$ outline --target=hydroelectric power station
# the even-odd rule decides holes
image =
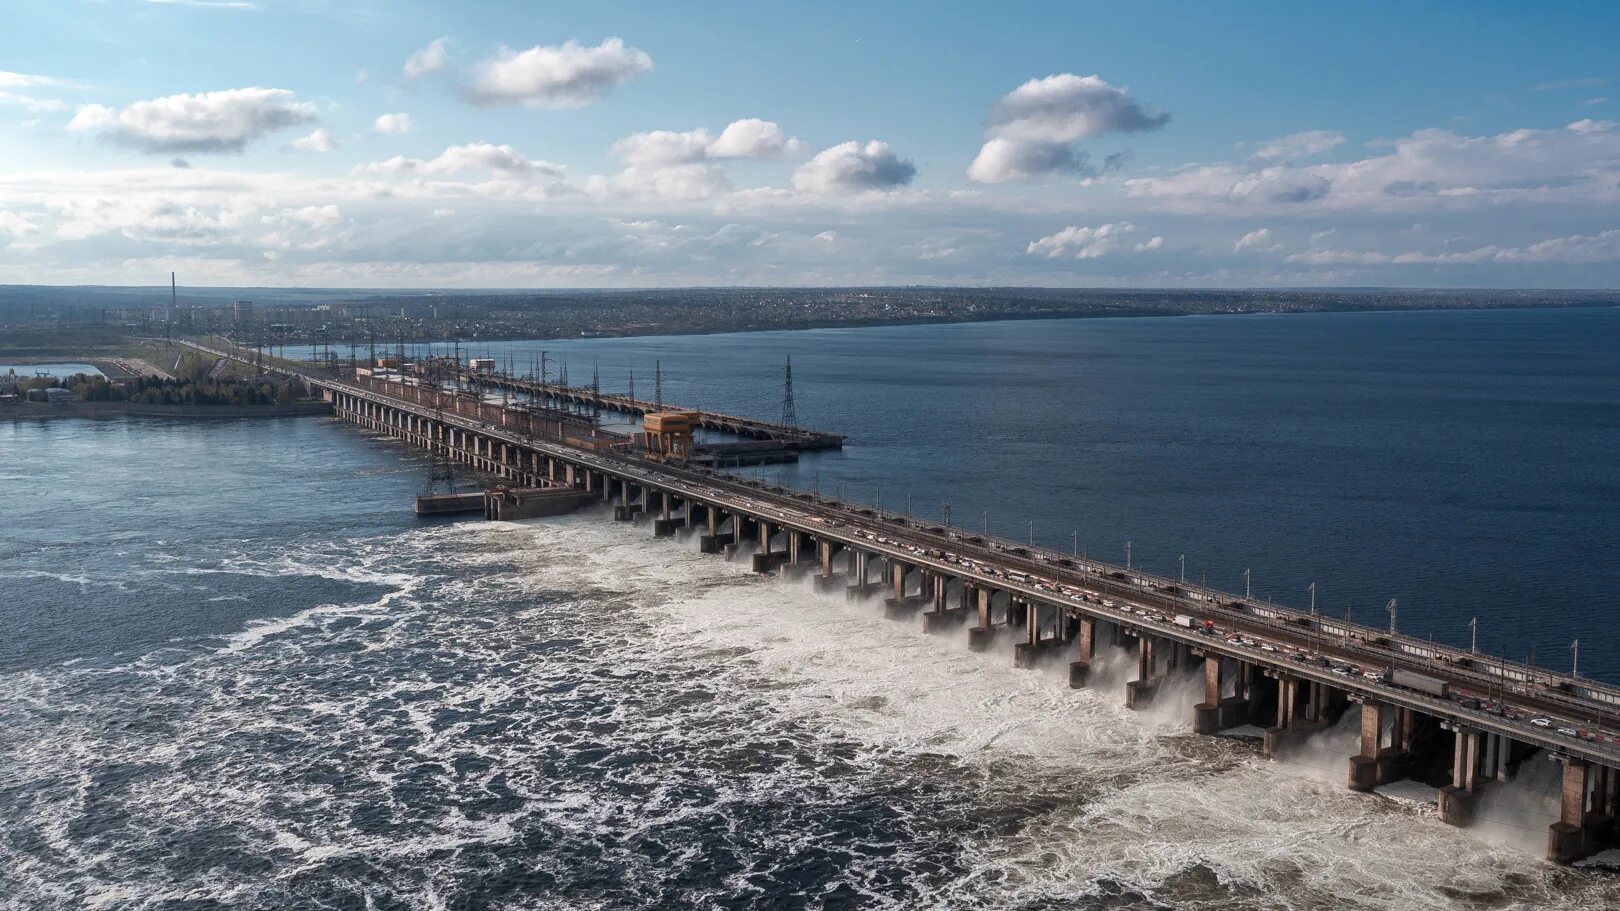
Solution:
[[[704,553],[750,549],[755,572],[815,577],[816,590],[882,598],[891,617],[921,616],[930,633],[966,628],[968,647],[983,649],[997,634],[1015,636],[1017,665],[1066,659],[1071,686],[1083,687],[1100,649],[1129,649],[1137,666],[1125,699],[1133,709],[1153,704],[1172,675],[1201,675],[1202,699],[1184,708],[1195,732],[1208,735],[1244,725],[1262,726],[1268,756],[1358,712],[1359,749],[1346,759],[1346,786],[1363,792],[1408,777],[1438,785],[1439,813],[1446,822],[1466,827],[1479,796],[1532,761],[1561,764],[1559,814],[1547,831],[1547,858],[1567,864],[1620,840],[1620,688],[1513,662],[1096,561],[724,473],[701,459],[694,428],[718,428],[781,451],[842,445],[843,437],[792,426],[682,409],[560,384],[495,374],[491,365],[407,370],[404,365],[320,370],[218,342],[193,347],[289,376],[320,392],[343,420],[392,436],[502,481],[472,504],[493,519],[547,514],[588,502],[610,503],[616,521],[648,520],[658,537],[692,529]],[[620,410],[644,416],[640,433],[610,433],[575,408]],[[489,401],[490,390],[503,391],[507,401]]]

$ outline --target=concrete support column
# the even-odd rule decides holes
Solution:
[[[1360,752],[1350,759],[1349,786],[1352,790],[1369,791],[1386,782],[1389,769],[1382,741],[1386,717],[1390,717],[1390,706],[1369,700],[1361,706],[1361,737]]]
[[[892,560],[889,567],[891,591],[891,597],[896,600],[902,600],[905,596],[905,580],[908,568],[905,564],[897,560]]]
[[[1156,648],[1153,636],[1144,631],[1138,638],[1138,674],[1137,679],[1127,684],[1126,707],[1132,709],[1139,709],[1151,704],[1156,686],[1154,677],[1156,665]]]
[[[1204,701],[1194,706],[1194,733],[1209,735],[1218,733],[1222,729],[1220,707],[1222,699],[1222,657],[1215,653],[1207,653],[1204,659]]]
[[[977,622],[969,631],[969,648],[973,651],[983,651],[988,647],[993,637],[993,620],[992,613],[994,602],[995,591],[987,587],[975,586],[975,599],[971,609],[976,610]]]
[[[1088,615],[1081,615],[1078,620],[1078,629],[1076,634],[1077,648],[1077,656],[1070,661],[1069,682],[1071,688],[1081,688],[1086,685],[1089,675],[1089,666],[1094,656],[1096,619]]]
[[[1477,776],[1481,753],[1482,732],[1459,728],[1454,735],[1452,784],[1442,788],[1438,798],[1438,806],[1442,820],[1451,825],[1466,826],[1471,820],[1473,803],[1477,792]]]
[[[833,576],[833,559],[835,551],[835,542],[828,540],[818,541],[817,548],[820,573],[823,578],[829,578]]]
[[[1592,766],[1585,760],[1566,756],[1560,799],[1560,819],[1549,827],[1547,855],[1548,859],[1560,863],[1571,863],[1592,853],[1596,846],[1587,825],[1587,803],[1591,780]]]
[[[1297,682],[1294,678],[1280,673],[1277,677],[1278,688],[1276,728],[1289,729],[1295,716],[1295,699],[1297,692]]]

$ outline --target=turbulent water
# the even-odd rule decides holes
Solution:
[[[664,540],[593,514],[525,523],[416,523],[405,510],[426,469],[407,449],[325,421],[0,424],[0,820],[0,906],[9,909],[855,907],[1306,909],[1620,907],[1620,879],[1546,864],[1512,832],[1456,831],[1422,805],[1347,792],[1342,757],[1319,753],[1266,762],[1249,743],[1191,736],[1187,700],[1166,693],[1156,713],[1123,709],[1123,667],[1099,669],[1095,688],[1069,690],[1061,667],[1015,672],[1007,646],[972,654],[962,632],[926,636],[919,625],[698,553],[692,540]]]

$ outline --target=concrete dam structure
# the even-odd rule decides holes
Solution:
[[[659,537],[690,529],[704,553],[749,551],[755,572],[814,577],[817,590],[881,598],[890,617],[922,616],[925,630],[942,633],[965,629],[967,647],[982,649],[996,636],[1012,636],[1018,666],[1066,660],[1071,687],[1086,686],[1103,649],[1126,649],[1136,664],[1125,695],[1129,707],[1184,712],[1193,731],[1210,736],[1245,724],[1261,727],[1268,756],[1359,713],[1356,753],[1344,757],[1345,787],[1364,792],[1408,777],[1436,785],[1439,814],[1450,825],[1468,826],[1480,797],[1533,761],[1559,764],[1558,816],[1546,831],[1546,857],[1568,864],[1620,840],[1620,688],[1117,566],[884,512],[875,508],[693,467],[665,451],[597,434],[534,406],[507,406],[435,386],[338,375],[290,365],[279,367],[321,392],[340,419],[397,438],[500,479],[516,492],[552,490],[611,506],[614,520],[648,522]],[[1175,707],[1170,680],[1200,680],[1197,702]],[[252,357],[237,350],[204,348],[220,356]],[[510,516],[523,512],[519,494],[512,495]]]

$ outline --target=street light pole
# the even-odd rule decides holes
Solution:
[[[1127,571],[1131,570],[1132,556],[1132,542],[1128,540],[1125,544],[1126,566]]]
[[[983,510],[983,535],[987,540],[989,536],[988,515],[988,509]]]
[[[1310,612],[1313,616],[1317,613],[1316,600],[1316,583],[1312,582],[1309,586],[1310,598]]]
[[[1186,580],[1185,577],[1185,555],[1183,554],[1178,557],[1180,566],[1179,577],[1180,583],[1184,585]]]
[[[1251,598],[1251,573],[1250,569],[1246,568],[1243,573],[1243,575],[1245,582],[1245,599],[1248,600]]]
[[[1033,528],[1034,524],[1032,519],[1028,522],[1029,530],[1029,544],[1032,548],[1034,545],[1034,539]]]
[[[1471,632],[1471,637],[1470,654],[1477,654],[1477,628],[1478,616],[1471,618],[1469,625]]]
[[[1078,531],[1076,530],[1072,532],[1073,546],[1073,556],[1078,557],[1079,555]]]
[[[1579,640],[1575,639],[1571,646],[1573,654],[1572,667],[1572,677],[1578,677]]]
[[[1397,632],[1398,609],[1397,599],[1392,598],[1386,605],[1386,610],[1390,617],[1390,632],[1393,634]]]

